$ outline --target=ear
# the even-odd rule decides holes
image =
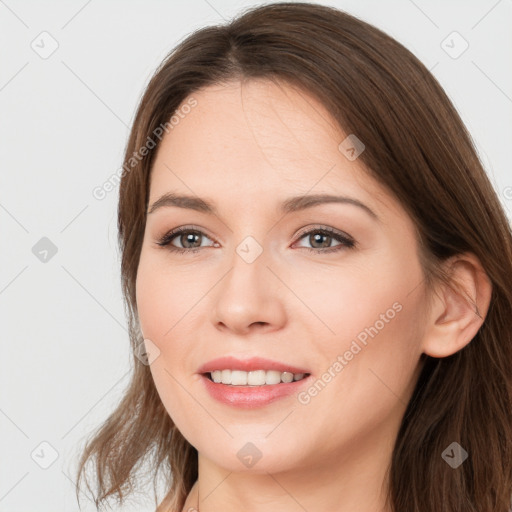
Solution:
[[[475,336],[483,323],[489,308],[492,291],[492,285],[490,280],[477,257],[471,253],[465,253],[456,255],[448,259],[445,263],[455,289],[445,284],[437,285],[436,290],[431,298],[431,305],[427,318],[422,346],[424,353],[432,357],[439,358],[450,356],[465,347]]]

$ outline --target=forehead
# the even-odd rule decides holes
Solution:
[[[247,82],[236,81],[210,86],[194,93],[195,106],[182,115],[160,144],[151,175],[150,201],[170,190],[190,193],[202,196],[239,199],[248,202],[264,198],[289,196],[293,193],[340,193],[356,195],[363,200],[375,199],[385,193],[377,183],[365,172],[362,164],[357,160],[350,161],[339,148],[340,143],[347,137],[322,104],[309,93],[286,84],[263,80],[251,80]],[[182,105],[191,99],[187,98]]]

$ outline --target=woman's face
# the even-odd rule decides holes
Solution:
[[[182,434],[206,459],[230,471],[248,470],[275,472],[301,467],[324,467],[349,455],[378,458],[390,449],[418,375],[426,300],[413,223],[394,198],[365,173],[357,152],[363,148],[350,137],[341,133],[323,106],[308,94],[263,80],[208,87],[197,93],[161,143],[152,171],[148,211],[163,194],[191,197],[191,201],[165,202],[148,214],[136,285],[139,319],[150,357],[152,375],[164,406]],[[247,388],[247,394],[233,396],[240,387],[208,381],[200,368],[210,361],[227,355],[244,361],[256,357],[277,361],[277,368],[291,366],[310,374],[305,380]],[[182,227],[188,230],[168,238],[166,247],[156,244],[171,230]],[[322,195],[345,197],[352,201],[313,202]],[[210,204],[215,213],[193,206],[200,199]],[[235,363],[224,362],[218,370],[240,370]],[[255,372],[249,378],[271,378],[277,374]],[[214,398],[208,389],[215,388],[221,398]],[[243,379],[246,374],[237,372],[232,378]],[[267,363],[259,363],[259,370],[268,370]]]

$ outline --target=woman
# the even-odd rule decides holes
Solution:
[[[112,496],[122,502],[132,490],[139,464],[149,459],[155,478],[162,468],[168,487],[157,511],[280,510],[419,512],[460,511],[507,512],[512,496],[512,289],[512,231],[459,115],[433,76],[407,49],[375,27],[333,8],[307,3],[279,3],[251,9],[226,25],[198,30],[179,45],[158,68],[141,100],[126,150],[118,213],[123,283],[135,364],[130,387],[116,410],[88,442],[80,462],[79,477],[90,459],[96,458],[97,507]]]

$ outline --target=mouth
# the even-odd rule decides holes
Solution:
[[[225,356],[210,361],[204,364],[197,370],[205,389],[211,398],[226,405],[247,409],[257,408],[266,406],[278,400],[283,400],[296,394],[303,388],[311,383],[313,377],[308,368],[297,366],[286,362],[254,356],[250,358],[241,359],[234,356]]]
[[[310,373],[305,373],[297,375],[289,372],[274,372],[278,375],[273,375],[263,370],[251,372],[246,372],[257,375],[252,377],[247,374],[247,380],[239,373],[247,373],[233,370],[223,371],[215,370],[211,372],[201,373],[201,379],[208,394],[215,400],[227,406],[243,409],[255,409],[265,407],[277,401],[286,399],[298,394],[304,387],[311,384],[312,377]],[[229,371],[232,376],[224,383],[222,378]],[[261,377],[260,371],[265,375],[265,383]],[[221,382],[215,382],[221,373]],[[281,379],[282,373],[290,375]],[[297,377],[297,380],[290,380],[290,376]],[[253,385],[249,382],[261,382]],[[258,381],[252,380],[257,377]],[[267,375],[269,379],[267,384]]]
[[[309,377],[310,373],[294,373],[286,371],[282,372],[275,370],[259,370],[247,371],[225,369],[223,370],[215,370],[211,372],[205,372],[202,375],[213,383],[236,387],[258,387],[283,384],[299,381]]]

